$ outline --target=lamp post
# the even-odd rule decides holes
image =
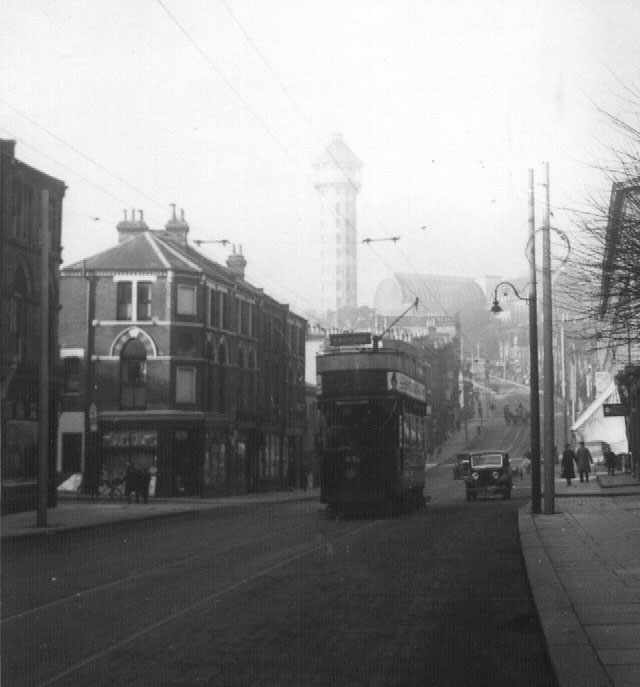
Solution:
[[[95,402],[93,397],[94,385],[93,355],[95,346],[95,325],[96,291],[97,277],[95,273],[86,269],[86,263],[83,261],[83,277],[87,283],[86,312],[86,322],[87,332],[85,356],[85,406],[84,429],[84,451],[83,490],[89,494],[97,496],[99,489],[97,430],[97,418]]]
[[[555,391],[554,377],[552,311],[550,224],[549,169],[549,164],[545,161],[545,209],[543,217],[543,328],[544,363],[544,455],[545,469],[544,510],[545,514],[553,514],[554,510],[555,447],[554,437],[555,433],[554,402]]]
[[[509,282],[501,282],[495,287],[494,299],[491,311],[494,315],[503,311],[498,301],[498,289],[502,286],[510,288],[518,299],[526,301],[529,307],[530,389],[530,439],[532,478],[531,493],[533,513],[540,513],[541,496],[540,443],[539,387],[537,327],[537,312],[535,294],[530,290],[530,295],[526,297],[521,296],[515,286]]]

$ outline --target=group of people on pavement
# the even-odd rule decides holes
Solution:
[[[562,457],[561,464],[561,477],[565,478],[567,486],[571,486],[571,480],[576,477],[575,466],[577,466],[580,482],[589,482],[589,475],[591,471],[591,465],[593,465],[593,459],[590,451],[585,445],[585,441],[580,441],[578,450],[574,452],[569,443],[566,444]]]
[[[577,465],[578,474],[581,482],[589,482],[589,476],[593,462],[592,456],[584,441],[580,441],[578,450],[574,452],[569,443],[566,444],[562,457],[561,464],[561,477],[566,479],[567,486],[571,486],[571,480],[576,477],[575,466]],[[609,446],[604,452],[604,461],[609,475],[615,475],[616,456]]]

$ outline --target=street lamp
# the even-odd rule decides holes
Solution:
[[[538,352],[537,329],[537,305],[535,295],[535,290],[530,291],[530,295],[526,297],[521,296],[515,286],[510,282],[503,281],[499,283],[495,288],[491,313],[498,314],[503,310],[498,301],[498,289],[503,286],[510,288],[518,299],[527,302],[529,307],[529,337],[530,359],[530,438],[532,478],[531,490],[532,506],[532,513],[540,513],[541,497],[540,433],[539,391]]]

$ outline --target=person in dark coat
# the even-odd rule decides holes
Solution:
[[[585,441],[581,441],[576,455],[576,461],[578,468],[581,483],[584,479],[587,483],[589,480],[589,475],[593,461],[590,451],[585,446]]]
[[[575,478],[575,467],[576,455],[568,442],[562,455],[561,466],[561,477],[565,477],[567,486],[571,486],[571,479]]]
[[[609,475],[615,475],[615,465],[616,457],[611,448],[607,448],[609,449],[604,453],[605,464]]]
[[[149,470],[140,466],[136,466],[129,463],[127,467],[125,478],[125,495],[129,503],[131,499],[131,493],[135,491],[136,497],[136,502],[138,504],[141,496],[144,503],[148,503],[148,497],[150,481],[150,474]]]

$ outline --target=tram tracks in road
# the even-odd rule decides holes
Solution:
[[[310,526],[308,521],[288,527],[226,547],[181,558],[152,568],[16,614],[2,620],[2,626],[6,644],[20,645],[32,641],[31,658],[17,658],[12,666],[5,662],[4,678],[10,680],[11,675],[20,679],[14,684],[50,685],[71,683],[73,675],[138,640],[168,626],[211,604],[217,604],[238,590],[323,549],[333,550],[341,541],[373,527],[380,521],[374,520],[363,524],[342,522],[339,531],[332,527],[327,531],[294,539],[293,543],[287,543],[288,535]],[[177,595],[174,590],[181,585],[194,590]],[[94,631],[102,636],[103,644],[86,634]],[[40,672],[30,677],[20,674],[20,669]],[[81,644],[72,648],[67,645],[74,641],[74,632]],[[144,600],[132,601],[136,594],[144,594]],[[138,618],[136,604],[143,606]],[[85,636],[79,628],[85,626]],[[6,641],[13,635],[13,642]]]
[[[214,552],[208,551],[204,553],[200,553],[176,559],[170,562],[161,564],[136,573],[85,589],[47,603],[41,604],[33,608],[7,616],[0,621],[2,625],[11,621],[19,620],[44,611],[82,600],[94,595],[134,582],[139,581],[175,567],[184,566],[212,556]],[[241,543],[237,543],[215,550],[215,556],[224,555],[247,546],[261,542],[268,538],[293,531],[302,528],[305,524],[298,524],[293,526],[287,527],[265,535],[245,540]]]

